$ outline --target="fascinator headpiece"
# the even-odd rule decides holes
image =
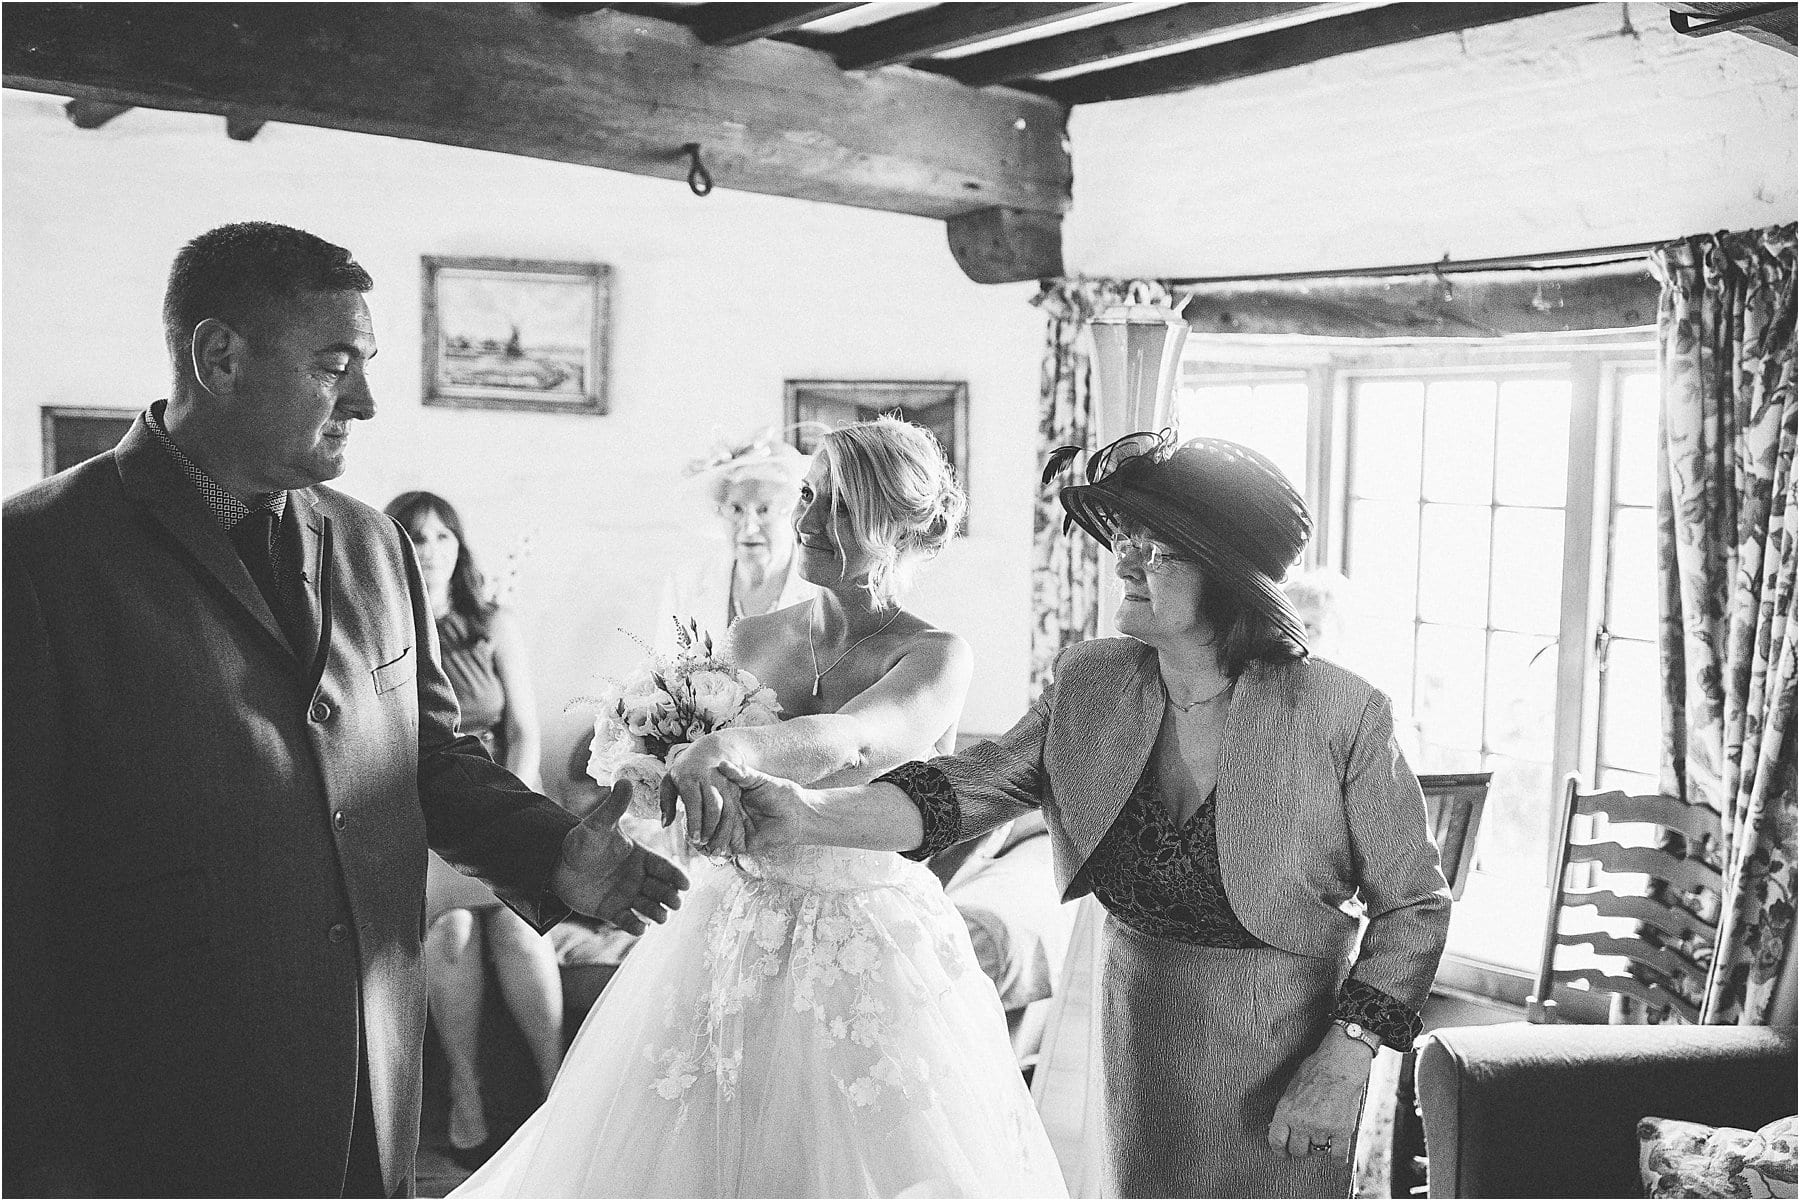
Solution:
[[[817,423],[800,423],[789,427],[766,426],[745,440],[717,442],[708,454],[690,461],[683,470],[683,476],[719,487],[745,477],[770,478],[797,485],[811,468],[812,456],[801,452],[785,438],[788,432],[803,429],[816,434],[827,428]]]

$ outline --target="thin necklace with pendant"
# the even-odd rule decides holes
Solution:
[[[1200,706],[1207,704],[1215,700],[1231,688],[1235,680],[1228,677],[1223,684],[1211,694],[1184,704],[1174,701],[1167,688],[1166,680],[1159,680],[1166,702],[1181,713],[1188,713]]]
[[[822,695],[822,678],[838,665],[849,653],[864,642],[887,629],[897,618],[901,610],[896,606],[894,613],[880,626],[855,641],[821,671],[818,665],[818,660],[812,632],[812,622],[809,615],[807,634],[814,672],[814,679],[811,694],[814,699],[820,699]]]

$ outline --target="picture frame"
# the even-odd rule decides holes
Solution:
[[[817,426],[832,428],[892,414],[931,430],[938,439],[964,491],[968,495],[969,406],[968,385],[963,381],[855,380],[789,380],[785,382],[785,420],[790,441],[802,452],[811,453],[817,445]],[[968,509],[957,534],[968,533]]]
[[[138,410],[106,407],[74,406],[42,406],[40,412],[42,474],[46,478],[113,448],[124,436],[138,416]]]
[[[482,257],[422,256],[423,402],[427,406],[497,409],[601,415],[607,413],[613,271],[602,263]]]

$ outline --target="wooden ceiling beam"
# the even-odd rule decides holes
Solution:
[[[1331,8],[1329,4],[1305,2],[1236,3],[1222,2],[1183,4],[1134,17],[960,57],[916,64],[921,68],[936,71],[975,87],[999,84],[1131,54],[1157,50],[1208,35],[1252,30],[1273,17],[1306,10]]]
[[[946,224],[950,251],[966,276],[978,283],[996,284],[1053,278],[1064,274],[1061,246],[1061,216],[994,207],[952,218]]]
[[[1460,272],[1447,276],[1419,273],[1334,279],[1225,281],[1185,286],[1172,282],[1172,291],[1186,298],[1181,310],[1192,331],[1204,334],[1251,335],[1298,335],[1341,338],[1459,338],[1626,329],[1655,324],[1659,287],[1645,258],[1548,273],[1524,269]]]
[[[1306,64],[1345,54],[1538,15],[1578,5],[1569,3],[1395,3],[1288,28],[1044,83],[1019,84],[1070,105],[1148,96],[1212,85]]]
[[[226,115],[241,123],[278,121],[441,143],[684,180],[690,164],[682,146],[695,142],[719,187],[942,218],[996,208],[1060,216],[1071,204],[1065,109],[1042,97],[1006,89],[974,89],[919,71],[845,74],[821,53],[770,39],[727,49],[706,46],[681,25],[603,10],[572,20],[549,19],[536,7],[506,4],[100,4],[10,3],[0,57],[5,85],[94,102]]]
[[[742,3],[707,3],[699,6],[699,11],[689,26],[704,43],[716,46],[735,46],[794,30],[810,22],[860,7],[860,3]]]
[[[131,109],[132,105],[77,99],[72,99],[64,105],[64,112],[72,124],[81,129],[97,129]]]
[[[1020,3],[945,3],[818,40],[843,70],[866,70],[913,61],[990,38],[1018,32],[1113,5],[1109,3]]]

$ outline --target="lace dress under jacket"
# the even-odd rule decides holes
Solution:
[[[1216,790],[1179,828],[1161,801],[1153,759],[1134,791],[1084,867],[1097,899],[1120,921],[1145,934],[1202,947],[1253,948],[1265,945],[1243,928],[1232,909],[1223,886],[1216,835]],[[1339,988],[1333,1018],[1358,1022],[1396,1050],[1409,1050],[1421,1027],[1417,1012],[1376,987],[1350,977]],[[934,853],[958,825],[958,803],[948,777],[926,762],[905,764],[878,779],[902,788],[920,808],[926,833],[922,846],[908,857]]]

